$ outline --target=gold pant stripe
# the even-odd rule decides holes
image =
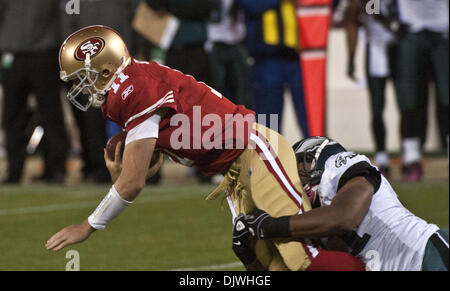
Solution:
[[[274,156],[269,149],[268,141],[256,135],[251,135],[250,139],[256,143],[257,143],[256,151],[263,156],[264,162],[271,173],[277,180],[279,184],[284,190],[289,197],[296,203],[299,208],[299,213],[303,213],[303,204],[301,194],[300,192],[296,190],[291,181],[287,175],[283,167],[279,163],[278,157]]]

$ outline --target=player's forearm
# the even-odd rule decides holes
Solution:
[[[289,223],[289,227],[292,237],[303,238],[317,238],[338,235],[350,230],[352,229],[348,229],[347,216],[342,209],[332,206],[326,206],[317,208],[300,215],[292,216]]]
[[[146,177],[150,164],[151,159],[153,155],[156,142],[156,139],[150,138],[132,142],[128,144],[124,151],[123,166],[121,173],[115,184],[116,189],[121,197],[125,200],[130,201],[134,201],[144,187],[146,181]]]
[[[121,198],[127,201],[134,201],[137,197],[144,187],[146,182],[145,178],[147,174],[145,171],[138,171],[140,172],[133,171],[132,173],[128,173],[123,170],[121,174],[118,178],[114,185]]]
[[[123,168],[117,180],[101,203],[88,219],[89,224],[94,228],[101,230],[105,228],[108,223],[128,207],[137,197],[145,185],[145,179],[150,162],[150,159],[153,153],[155,143],[155,139],[150,139],[146,140],[141,140],[130,143],[124,153]]]
[[[163,163],[163,154],[159,153],[160,152],[155,152],[154,155],[156,155],[157,153],[158,157],[157,156],[158,161],[152,166],[151,166],[147,173],[147,174],[146,178],[149,179],[151,178],[160,170]],[[152,159],[153,161],[153,158]]]
[[[286,216],[276,218],[272,217],[263,211],[257,210],[243,218],[252,235],[260,239],[287,238],[305,238],[326,237],[340,234],[348,230],[349,223],[346,221],[348,216],[345,214],[345,210],[340,207],[330,206],[317,208],[300,215]]]
[[[294,237],[320,237],[338,235],[355,229],[361,222],[369,209],[374,191],[374,187],[365,177],[355,177],[347,182],[337,193],[330,206],[323,206],[297,216],[292,217],[290,223],[290,228],[291,232]]]
[[[139,179],[141,180],[133,179],[128,179],[119,177],[114,185],[121,198],[127,201],[134,201],[145,186],[145,179]]]

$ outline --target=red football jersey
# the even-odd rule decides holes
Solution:
[[[243,106],[236,105],[216,91],[202,82],[198,82],[191,76],[153,62],[140,62],[133,60],[117,78],[108,94],[106,103],[101,107],[105,117],[117,123],[124,129],[129,131],[146,120],[159,108],[169,108],[170,114],[160,122],[159,135],[156,145],[156,149],[168,154],[173,160],[188,166],[197,166],[204,175],[212,175],[227,170],[234,160],[241,154],[248,144],[248,139],[256,114]]]

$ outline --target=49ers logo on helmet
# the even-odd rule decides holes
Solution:
[[[91,58],[96,55],[102,51],[105,45],[105,43],[103,39],[99,38],[90,38],[79,45],[75,51],[75,58],[78,60],[82,61],[86,59],[86,55],[89,54]]]

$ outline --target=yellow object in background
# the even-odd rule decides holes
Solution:
[[[272,45],[278,45],[280,42],[279,38],[278,23],[278,17],[275,8],[264,13],[262,18],[263,22],[263,30],[264,40],[267,44]]]
[[[294,4],[286,0],[283,0],[281,4],[279,9],[272,9],[265,12],[262,16],[262,26],[264,42],[269,45],[278,45],[282,44],[290,48],[294,49],[298,49],[298,35],[297,30],[298,30]]]
[[[292,2],[286,1],[282,1],[281,8],[281,14],[283,19],[284,29],[284,42],[285,46],[295,49],[299,48],[298,47],[298,35],[297,31],[298,29],[296,15],[294,6]]]

